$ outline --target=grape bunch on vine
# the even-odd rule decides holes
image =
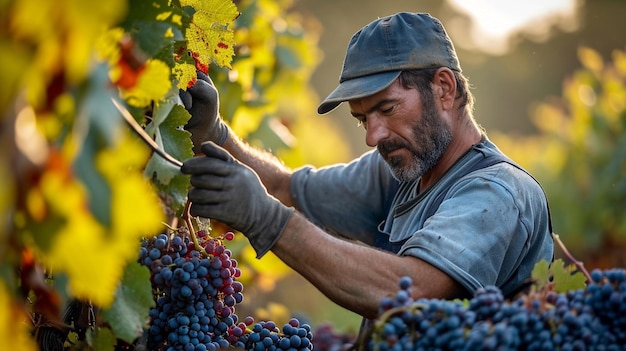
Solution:
[[[143,337],[136,344],[144,345],[150,350],[164,350],[171,351],[180,350],[201,351],[232,348],[253,351],[275,350],[280,351],[309,351],[313,349],[311,327],[293,318],[279,330],[274,321],[262,321],[256,322],[252,316],[238,317],[235,307],[244,300],[243,284],[237,280],[241,275],[241,270],[237,266],[237,261],[224,243],[234,238],[234,232],[227,232],[218,237],[211,237],[208,230],[200,230],[196,232],[191,228],[181,227],[169,234],[163,233],[143,241],[139,256],[139,262],[150,269],[150,278],[155,306],[149,311],[150,325]]]

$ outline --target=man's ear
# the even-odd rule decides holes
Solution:
[[[435,95],[435,99],[440,101],[441,105],[444,110],[451,109],[453,108],[457,90],[456,79],[453,71],[446,67],[442,67],[437,70],[433,78],[434,91]]]

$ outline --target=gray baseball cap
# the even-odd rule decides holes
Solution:
[[[426,13],[417,13],[401,12],[393,15],[377,19],[364,27],[353,35],[348,45],[338,85],[318,107],[318,114],[324,114],[330,112],[345,101],[372,95],[386,88],[399,77],[401,71],[406,70],[440,67],[446,67],[461,72],[461,68],[453,44],[440,21]]]

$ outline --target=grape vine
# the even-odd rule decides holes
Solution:
[[[169,234],[163,233],[148,239],[143,240],[139,255],[139,263],[151,269],[150,279],[156,304],[149,312],[150,324],[145,336],[145,344],[149,350],[160,350],[211,351],[221,348],[236,347],[240,349],[254,351],[275,350],[306,351],[313,350],[311,326],[293,318],[280,328],[272,321],[256,321],[250,316],[240,320],[236,313],[235,306],[243,301],[243,284],[236,279],[242,274],[230,250],[225,247],[224,242],[233,240],[235,233],[227,232],[218,237],[212,237],[207,230],[202,229],[196,232],[191,228],[182,227]]]

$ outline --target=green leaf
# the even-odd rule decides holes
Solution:
[[[109,328],[99,328],[96,334],[90,328],[87,332],[87,340],[93,351],[114,351],[117,343],[116,337]]]
[[[191,134],[183,128],[187,123],[191,116],[181,105],[177,104],[175,100],[171,99],[161,103],[154,109],[152,122],[146,126],[146,132],[153,138],[160,148],[181,162],[189,158],[193,157]]]
[[[565,267],[563,260],[558,259],[550,264],[544,260],[541,261],[536,264],[532,272],[532,278],[536,285],[540,287],[545,286],[548,284],[553,284],[554,291],[561,293],[579,289],[585,288],[586,284],[586,278],[583,273],[577,271],[576,266],[572,264]]]
[[[156,21],[159,15],[160,15],[167,11],[176,11],[177,14],[185,14],[176,6],[169,6],[169,0],[154,0],[150,1],[138,0],[130,0],[128,3],[129,6],[126,20],[120,25],[129,32],[133,30],[136,23],[143,21]]]
[[[98,170],[95,164],[96,154],[103,149],[114,144],[117,137],[119,127],[124,121],[118,117],[119,113],[111,102],[111,98],[114,96],[109,84],[108,71],[105,64],[97,65],[92,76],[80,88],[81,103],[78,107],[78,113],[88,124],[86,134],[78,155],[73,165],[73,169],[84,184],[86,189],[89,193],[89,208],[99,222],[106,226],[110,226],[111,220],[110,208],[111,194],[109,185]]]
[[[183,129],[190,116],[186,110],[172,99],[162,103],[154,109],[152,122],[146,127],[146,131],[155,141],[160,148],[181,162],[193,157],[192,144],[190,133]],[[189,181],[188,177],[182,174],[179,168],[166,161],[157,154],[153,154],[145,169],[146,176],[152,179],[164,196],[169,197],[168,204],[178,213],[185,204]]]
[[[157,187],[161,192],[161,196],[165,198],[168,205],[178,216],[182,215],[182,211],[187,200],[187,194],[189,187],[189,177],[181,173],[180,175],[173,177],[167,185],[156,183]]]
[[[531,276],[533,280],[537,286],[543,286],[549,283],[550,281],[549,263],[545,260],[542,260],[536,264],[533,269]]]
[[[571,264],[567,266],[564,266],[564,262],[560,259],[553,261],[551,271],[553,276],[554,288],[556,292],[562,293],[574,290],[586,288],[586,277],[580,272],[576,271],[575,265]]]
[[[160,125],[160,131],[164,149],[171,155],[180,161],[184,161],[194,156],[192,149],[191,133],[183,129],[190,117],[190,115],[181,105],[175,104],[166,118]]]
[[[142,266],[135,261],[127,266],[121,283],[116,292],[115,300],[113,304],[109,309],[103,310],[102,314],[104,321],[110,325],[116,337],[125,341],[131,343],[138,337],[142,335],[144,329],[147,325],[149,309],[155,305],[152,295],[150,279],[150,273],[147,267]]]
[[[155,22],[141,22],[135,23],[134,28],[135,31],[133,37],[139,44],[141,48],[148,56],[153,57],[167,47],[172,48],[175,39],[179,39],[183,36],[179,28],[173,27],[171,23],[153,21]],[[167,31],[171,31],[173,38],[165,39]]]

